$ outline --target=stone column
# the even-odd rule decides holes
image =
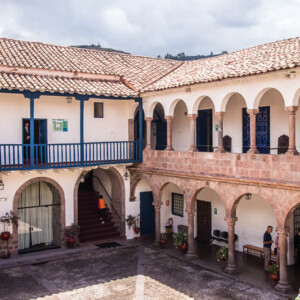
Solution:
[[[218,147],[216,151],[216,152],[220,153],[224,153],[226,152],[223,145],[223,120],[225,112],[216,112],[215,114],[218,120]]]
[[[197,114],[188,114],[188,117],[190,121],[190,147],[188,151],[190,152],[194,152],[197,151],[196,144],[196,122]]]
[[[299,153],[296,151],[295,140],[295,119],[295,115],[298,108],[299,107],[294,106],[285,107],[285,108],[288,113],[289,117],[289,147],[287,152],[285,153],[288,155],[295,155]]]
[[[250,116],[250,148],[247,153],[250,154],[257,154],[259,153],[256,147],[256,114],[260,111],[257,109],[248,109],[247,112]]]
[[[146,123],[147,124],[146,129],[147,129],[146,134],[147,138],[147,142],[145,150],[151,150],[151,129],[152,119],[154,118],[150,117],[145,117]]]
[[[174,116],[166,116],[165,118],[167,121],[167,146],[165,150],[166,151],[172,151],[174,150],[172,146],[172,121],[174,118]]]
[[[160,237],[160,211],[162,203],[160,202],[155,202],[154,200],[153,205],[155,209],[155,242],[158,243],[159,243]]]
[[[197,256],[195,252],[194,232],[194,217],[195,213],[194,210],[187,210],[188,218],[188,248],[187,252],[185,256],[188,259],[192,259],[197,258]]]
[[[289,283],[288,281],[287,274],[287,248],[288,250],[287,241],[287,233],[289,232],[289,228],[281,227],[277,227],[277,231],[279,235],[279,239],[280,259],[280,278],[279,282],[276,286],[275,289],[277,290],[285,293],[291,290],[292,290],[292,288]]]
[[[237,265],[236,267],[235,260],[235,223],[237,220],[237,218],[235,217],[226,217],[225,220],[227,222],[228,228],[228,262],[227,267],[223,271],[229,274],[237,274],[238,272]]]

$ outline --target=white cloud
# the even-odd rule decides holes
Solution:
[[[25,39],[65,45],[100,43],[104,46],[113,47],[136,54],[155,56],[160,54],[185,52],[187,54],[207,54],[211,51],[218,52],[222,50],[231,51],[267,42],[299,35],[300,29],[299,15],[300,9],[300,0],[205,0],[86,0],[25,0],[0,0],[0,35],[7,37]]]

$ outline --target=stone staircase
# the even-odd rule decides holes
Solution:
[[[105,223],[101,224],[100,218],[97,205],[98,199],[98,193],[91,190],[84,189],[80,189],[78,196],[78,223],[80,227],[80,236],[79,236],[81,244],[95,242],[112,238],[120,237],[120,233],[116,227],[114,223],[112,215],[109,209],[106,210]]]

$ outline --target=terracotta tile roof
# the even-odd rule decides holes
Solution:
[[[2,38],[0,38],[0,67],[13,68],[20,68],[30,70],[41,70],[65,72],[74,72],[84,74],[94,74],[122,76],[138,90],[151,83],[157,80],[182,64],[181,62],[124,54],[107,52],[69,47],[58,46],[35,42],[31,42]]]
[[[166,76],[145,88],[141,91],[152,91],[183,86],[192,84],[210,82],[229,78],[233,78],[263,73],[300,66],[300,37],[298,37],[270,43],[249,48],[223,55],[215,57],[193,61],[186,62],[178,68]]]
[[[120,81],[110,81],[87,79],[73,78],[69,78],[57,76],[44,76],[23,74],[5,73],[0,73],[0,89],[17,90],[22,91],[24,90],[45,92],[55,93],[53,92],[65,93],[104,96],[127,97],[137,97],[137,93],[128,87]]]
[[[92,94],[110,96],[137,97],[139,92],[159,90],[193,84],[257,74],[294,67],[300,65],[300,38],[298,37],[254,47],[211,58],[194,61],[184,62],[100,51],[58,46],[34,42],[29,42],[4,38],[0,38],[0,89],[11,89],[68,93]]]

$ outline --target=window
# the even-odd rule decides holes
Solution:
[[[103,103],[101,102],[95,102],[94,105],[94,118],[103,118]]]
[[[175,215],[183,217],[184,213],[184,198],[182,194],[180,194],[172,193],[172,214]]]

